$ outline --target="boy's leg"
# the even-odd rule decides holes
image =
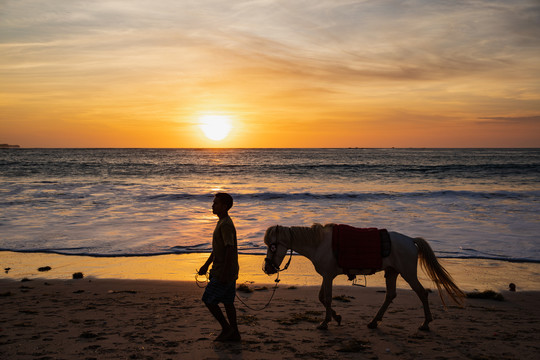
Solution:
[[[231,331],[231,326],[227,321],[225,318],[221,309],[218,304],[210,304],[206,303],[207,308],[220,324],[222,328],[222,332],[221,333],[216,339],[217,340],[223,340]]]
[[[234,306],[234,300],[236,293],[236,287],[234,282],[227,284],[220,283],[211,278],[209,283],[206,288],[202,299],[206,306],[222,327],[222,333],[214,340],[219,341],[239,341],[240,337],[237,324],[236,310]],[[229,322],[227,321],[218,303],[223,301]]]
[[[241,338],[240,335],[237,323],[236,309],[235,308],[234,303],[229,303],[231,304],[224,304],[227,315],[228,321],[231,331],[229,337],[226,339],[229,341],[240,341]]]

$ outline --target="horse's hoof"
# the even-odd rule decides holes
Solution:
[[[368,323],[367,327],[370,329],[376,329],[378,327],[378,323],[376,322],[372,322]]]
[[[317,327],[318,330],[328,330],[328,324],[323,322],[324,323],[319,324]]]
[[[339,327],[341,325],[342,317],[341,315],[336,315],[334,318],[335,320],[338,324]]]
[[[429,325],[423,325],[419,327],[419,330],[424,331],[430,331]]]

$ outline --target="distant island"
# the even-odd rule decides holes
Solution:
[[[18,145],[1,144],[0,144],[0,148],[2,149],[13,148],[20,148],[20,146]]]

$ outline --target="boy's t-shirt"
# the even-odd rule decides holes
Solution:
[[[231,278],[226,280],[229,282],[235,281],[238,277],[239,270],[238,259],[236,230],[232,219],[228,216],[219,220],[214,231],[213,236],[212,244],[214,255],[213,264],[210,272],[210,276],[219,278],[224,270],[225,262],[225,246],[234,246],[234,256],[232,265],[233,267],[233,271],[231,271]]]

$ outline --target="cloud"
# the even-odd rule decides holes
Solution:
[[[164,52],[164,48],[178,47],[191,52],[203,51],[210,47],[246,54],[263,63],[273,56],[275,65],[294,63],[305,72],[361,80],[368,78],[397,80],[420,79],[429,80],[473,74],[518,65],[522,59],[518,55],[537,48],[539,8],[534,2],[511,3],[486,1],[461,2],[433,1],[410,1],[406,2],[383,0],[375,2],[343,1],[317,3],[310,1],[239,1],[232,3],[225,1],[161,1],[154,3],[143,1],[116,2],[104,1],[51,1],[41,3],[23,1],[7,3],[3,12],[8,20],[0,39],[5,44],[35,43],[64,44],[65,48],[49,49],[57,55],[92,55],[121,54],[132,49]]]
[[[477,119],[484,120],[489,120],[487,121],[483,121],[479,123],[486,124],[492,123],[499,124],[529,124],[540,125],[540,115],[535,116],[515,117],[480,117]]]
[[[538,124],[537,116],[478,118],[484,114],[528,114],[539,114],[540,42],[540,5],[537,0],[511,2],[500,0],[380,0],[376,1],[344,0],[323,1],[301,0],[280,1],[274,0],[170,0],[90,1],[80,0],[16,1],[0,0],[0,114],[8,108],[14,119],[19,113],[36,118],[55,109],[54,117],[65,112],[65,117],[78,118],[85,114],[88,121],[106,114],[126,122],[134,118],[167,120],[175,115],[183,119],[208,106],[250,115],[251,122],[261,125],[282,119],[296,124],[320,123],[327,119],[349,123],[359,118],[365,121],[389,121],[385,114],[394,112],[409,125],[426,115],[435,122],[454,124],[463,119],[476,119],[484,124]],[[449,114],[442,117],[430,114]]]

